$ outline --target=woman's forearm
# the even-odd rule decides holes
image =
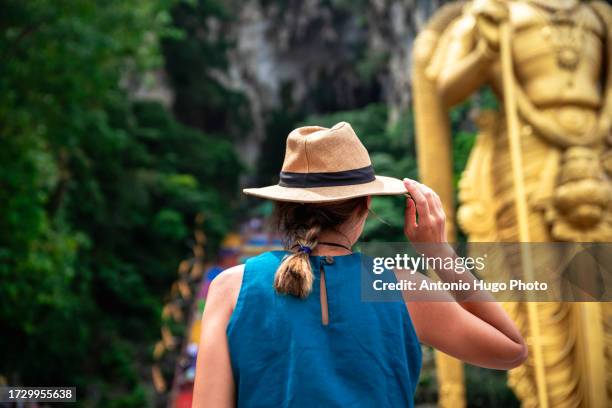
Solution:
[[[404,290],[403,295],[420,338],[428,344],[458,358],[484,367],[506,369],[514,367],[522,363],[527,355],[527,349],[518,329],[507,314],[488,292],[480,291],[434,293],[419,290],[415,292]],[[409,196],[406,203],[404,231],[407,238],[418,252],[428,257],[458,257],[446,240],[445,217],[440,197],[428,187],[409,179],[404,180]],[[472,282],[477,279],[470,273],[457,270],[453,268],[443,269],[435,271],[443,282]],[[429,277],[405,271],[396,271],[396,275],[401,279],[403,274],[408,273],[413,281],[430,281]],[[458,262],[439,262],[440,265],[452,264],[458,266]]]
[[[471,291],[451,292],[459,305],[467,311],[496,328],[510,339],[520,344],[524,344],[524,341],[517,327],[500,305],[488,291],[472,289]],[[444,269],[436,270],[436,273],[443,282],[456,282],[459,278],[464,282],[468,282],[473,289],[473,283],[478,279],[471,272],[462,270],[449,269]],[[443,256],[456,258],[458,256],[451,247],[446,245]]]

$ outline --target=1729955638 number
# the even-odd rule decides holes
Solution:
[[[0,386],[0,402],[76,402],[76,387],[29,387],[7,386]]]

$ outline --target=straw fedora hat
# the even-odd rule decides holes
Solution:
[[[316,203],[329,202],[370,195],[398,195],[405,194],[406,190],[402,181],[395,178],[375,175],[368,152],[362,144],[349,123],[341,122],[330,128],[311,126],[301,127],[292,131],[287,138],[285,158],[280,174],[279,184],[260,188],[249,188],[242,190],[245,194],[272,200],[307,203]]]

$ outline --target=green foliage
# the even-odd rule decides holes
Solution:
[[[512,408],[519,407],[521,404],[511,390],[507,387],[507,376],[505,371],[489,370],[469,365],[465,365],[466,391],[466,398],[469,402],[468,407],[488,407],[492,406]]]
[[[229,2],[217,0],[197,0],[199,1],[181,2],[172,10],[173,25],[182,30],[183,35],[179,37],[167,38],[163,43],[165,58],[165,67],[171,81],[176,99],[174,108],[179,119],[187,124],[209,132],[231,132],[230,136],[244,134],[250,125],[245,95],[229,89],[212,75],[211,71],[225,72],[228,68],[227,53],[234,45],[223,26],[234,19],[239,2],[232,6]]]
[[[188,242],[194,216],[203,212],[210,243],[213,247],[229,228],[240,166],[230,143],[178,124],[162,106],[153,102],[132,102],[119,84],[126,74],[160,65],[158,38],[177,34],[169,28],[171,1],[40,1],[4,3],[0,23],[0,159],[0,346],[0,375],[6,376],[11,384],[37,385],[74,384],[79,388],[79,401],[101,406],[136,407],[147,405],[142,373],[147,373],[149,346],[158,335],[161,300],[174,276],[177,263],[189,253]]]
[[[205,214],[205,230],[211,251],[233,224],[240,165],[231,142],[238,143],[251,125],[245,95],[226,88],[212,73],[229,69],[227,55],[235,45],[223,27],[234,19],[240,3],[217,0],[150,0],[132,1],[58,0],[4,1],[0,18],[0,289],[0,374],[16,385],[76,384],[81,405],[109,407],[140,407],[150,405],[149,362],[152,341],[158,337],[161,300],[174,279],[177,262],[188,255],[195,214]],[[286,134],[300,123],[330,126],[340,121],[350,121],[368,149],[378,174],[417,178],[412,112],[406,112],[399,123],[390,126],[376,78],[390,56],[347,42],[351,51],[345,70],[315,73],[318,79],[301,105],[292,102],[293,83],[282,84],[281,106],[264,114],[267,136],[255,177],[264,184],[276,177],[282,158]],[[181,122],[201,130],[183,126],[158,102],[134,102],[120,85],[133,75],[151,79],[149,69],[164,65],[177,99],[173,109]],[[401,196],[374,199],[373,212],[364,232],[367,240],[392,241],[402,239],[404,200]],[[495,99],[490,91],[452,111],[455,182],[464,167],[476,133],[468,117],[474,105],[495,108]],[[333,0],[325,4],[336,10],[333,17],[365,26],[365,1]],[[473,400],[508,402],[507,393],[495,398],[471,383]],[[350,85],[350,97],[341,99],[328,83],[346,77]],[[435,384],[432,373],[421,378],[429,391]],[[357,109],[307,117],[311,113],[353,108]],[[271,211],[269,202],[256,209],[265,215]],[[495,377],[492,390],[502,389],[499,377]],[[483,382],[468,372],[468,381]]]

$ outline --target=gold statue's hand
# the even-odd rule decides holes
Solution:
[[[475,0],[473,4],[472,8],[476,21],[476,27],[477,33],[488,49],[495,52],[499,50],[500,39],[499,28],[501,24],[509,18],[509,11],[506,3],[496,0]]]

